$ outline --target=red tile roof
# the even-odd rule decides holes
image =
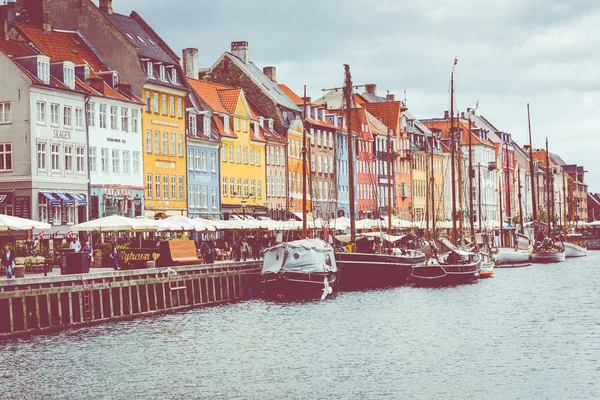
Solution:
[[[9,56],[17,57],[30,56],[38,54],[28,46],[22,41],[14,39],[5,40],[2,38],[0,38],[0,52],[2,52]]]
[[[86,41],[78,32],[54,31],[48,33],[39,28],[29,25],[18,23],[17,26],[22,33],[43,53],[51,57],[51,62],[71,61],[78,65],[89,64],[92,69],[96,72],[108,71],[109,69],[95,52],[88,45]]]
[[[218,90],[231,89],[232,88],[210,82],[188,78],[186,78],[188,83],[197,96],[203,100],[214,112],[228,114],[229,112],[225,108],[223,104],[219,95]]]
[[[293,102],[298,105],[303,104],[304,100],[294,92],[287,86],[284,84],[278,84],[279,89]]]
[[[376,117],[380,118],[383,123],[392,130],[397,133],[399,129],[399,122],[401,114],[402,107],[402,103],[399,101],[395,101],[391,102],[385,102],[369,103],[365,102],[362,106],[367,109],[367,111]]]
[[[224,107],[230,114],[234,114],[241,94],[241,89],[237,88],[238,89],[232,88],[234,89],[222,89],[216,90]]]
[[[434,120],[422,120],[421,122],[426,126],[431,129],[438,129],[442,132],[441,137],[447,139],[450,137],[450,120],[442,119],[438,119]],[[492,147],[496,147],[493,143],[487,140],[482,139],[474,133],[471,132],[472,144],[475,145],[484,145]],[[465,132],[469,132],[469,125],[463,121],[459,120],[454,122],[456,123],[455,129],[457,127]],[[462,140],[461,145],[469,145],[469,134],[462,134]]]

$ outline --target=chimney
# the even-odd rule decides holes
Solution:
[[[51,8],[50,0],[41,0],[42,25],[42,30],[46,33],[48,33],[52,31],[51,20],[51,16],[50,12]]]
[[[131,84],[117,83],[116,88],[118,91],[120,93],[126,96],[132,96],[132,86]]]
[[[185,76],[189,78],[195,79],[199,79],[199,71],[198,52],[198,48],[185,48],[182,53],[183,61],[183,67]]]
[[[90,86],[95,90],[102,94],[104,94],[104,81],[102,78],[98,77],[91,77],[88,82],[89,86]]]
[[[109,14],[113,14],[112,0],[100,0],[99,3],[99,9]]]
[[[244,41],[239,41],[241,42],[232,42],[231,45],[231,53],[235,56],[239,58],[244,64],[248,64],[249,60],[248,46],[248,42]]]
[[[395,96],[394,94],[390,94],[388,90],[386,97],[386,100],[390,102],[396,101],[395,100]]]
[[[366,84],[365,87],[367,93],[374,96],[376,95],[376,89],[377,85],[375,84]]]
[[[444,111],[444,118],[446,119],[450,118],[449,111],[445,110],[447,111]]]
[[[9,26],[15,21],[16,13],[16,8],[15,10],[16,3],[13,1],[9,1],[6,5],[0,6],[0,22],[3,35],[5,40],[9,40]]]
[[[276,78],[276,67],[272,66],[268,66],[263,68],[263,72],[272,82],[277,83]]]

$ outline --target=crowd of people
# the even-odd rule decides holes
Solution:
[[[264,235],[246,236],[244,235],[234,239],[230,242],[225,239],[213,239],[207,240],[197,239],[196,246],[200,253],[205,263],[213,263],[220,255],[236,261],[246,261],[249,259],[258,260],[262,258],[264,249],[271,246],[275,240],[265,233]]]

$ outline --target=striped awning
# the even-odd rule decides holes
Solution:
[[[70,192],[68,194],[74,199],[76,200],[79,206],[87,206],[87,202],[85,198],[79,194]]]
[[[39,192],[39,193],[48,199],[49,202],[50,200],[51,205],[55,206],[60,205],[61,202],[60,199],[56,198],[53,193],[43,191]]]
[[[74,205],[74,200],[65,193],[61,192],[57,192],[53,194],[55,194],[63,201],[65,205],[70,207]]]

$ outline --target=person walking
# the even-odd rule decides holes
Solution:
[[[114,243],[113,246],[111,257],[113,259],[114,269],[115,270],[120,270],[118,260],[118,248],[117,243]]]
[[[12,274],[15,263],[14,257],[9,246],[10,245],[5,245],[5,251],[3,256],[2,257],[2,261],[1,263],[3,267],[4,267],[6,271],[6,275],[7,279],[12,279]]]
[[[246,238],[244,238],[242,239],[241,248],[241,259],[242,257],[243,261],[246,261],[249,256],[250,252],[250,247],[247,241],[246,242]]]
[[[86,241],[85,244],[82,249],[82,252],[88,254],[88,259],[89,257],[90,262],[93,262],[93,250],[91,246],[90,245],[89,241]]]

